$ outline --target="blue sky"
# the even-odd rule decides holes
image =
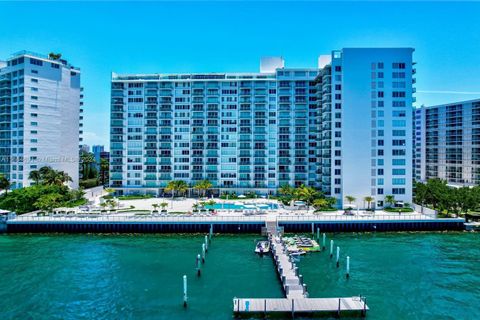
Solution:
[[[279,2],[141,2],[45,2],[0,2],[0,59],[22,49],[43,53],[57,52],[82,70],[82,84],[85,89],[85,143],[90,144],[104,144],[108,146],[110,77],[112,71],[119,73],[151,73],[224,71],[241,72],[258,71],[260,56],[281,55],[285,58],[287,67],[316,67],[317,56],[344,47],[383,47],[406,46],[415,48],[414,58],[417,63],[417,103],[428,105],[480,97],[480,3],[418,2]]]

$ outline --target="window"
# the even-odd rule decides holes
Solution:
[[[392,151],[392,155],[395,156],[404,156],[406,155],[406,151],[403,149],[393,149]]]
[[[60,65],[55,63],[51,63],[51,67],[57,69],[59,69]]]
[[[406,179],[404,178],[393,178],[392,180],[392,184],[395,185],[405,185],[405,183]]]
[[[36,70],[32,69],[31,72],[33,74],[38,74],[38,70]]]
[[[401,97],[405,97],[406,95],[404,91],[393,91],[392,93],[392,97],[396,98]]]
[[[38,109],[38,105],[34,104],[32,104],[31,107],[33,109]]]
[[[384,165],[384,159],[377,159],[377,165],[381,166]]]
[[[406,121],[404,120],[393,120],[392,123],[393,127],[405,127],[406,125]]]
[[[397,176],[404,176],[405,174],[405,169],[392,169],[392,175]]]
[[[406,131],[404,130],[393,130],[392,133],[393,136],[406,136]]]
[[[379,188],[378,187],[377,192],[379,195],[383,195],[384,193],[384,192],[383,188]]]
[[[392,194],[396,195],[405,194],[405,188],[393,188],[392,190]]]
[[[406,164],[406,160],[404,159],[392,159],[392,165],[404,165]]]
[[[380,168],[381,169],[377,169],[377,175],[383,175],[384,173],[384,169]]]
[[[379,91],[378,90],[377,95],[379,98],[383,98],[384,96],[384,92],[383,91]]]
[[[398,63],[398,62],[396,63],[392,63],[392,68],[395,69],[405,69],[406,65],[406,64],[402,62]]]
[[[34,83],[38,83],[38,79],[34,78],[31,78],[31,82]]]
[[[384,185],[384,179],[382,178],[378,178],[377,181],[377,185]]]
[[[43,61],[37,59],[31,58],[30,59],[30,64],[41,66],[43,65]]]

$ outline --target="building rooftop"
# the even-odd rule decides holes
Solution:
[[[26,56],[40,59],[48,62],[59,63],[68,68],[75,70],[80,71],[80,68],[74,67],[73,65],[69,64],[67,60],[63,59],[53,59],[51,58],[47,55],[34,52],[25,50],[24,50],[13,53],[8,59],[8,61],[10,61],[17,58],[22,56]]]
[[[468,100],[458,101],[446,103],[436,105],[428,106],[424,106],[418,108],[436,108],[446,106],[457,105],[462,104],[466,104],[471,103],[480,102],[480,98],[475,98],[477,99],[472,99]]]

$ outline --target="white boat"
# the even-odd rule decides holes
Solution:
[[[267,253],[270,251],[270,243],[267,241],[258,241],[255,248],[255,252],[260,254]]]

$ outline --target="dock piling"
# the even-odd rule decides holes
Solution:
[[[336,265],[338,269],[339,266],[339,262],[340,252],[340,248],[341,247],[337,246],[336,251]]]
[[[350,267],[350,258],[348,255],[346,258],[346,278],[349,279]]]
[[[326,235],[327,234],[323,233],[322,247],[322,251],[325,251],[326,245]]]
[[[209,236],[205,235],[205,251],[208,252],[208,244],[209,240],[208,242],[208,237]]]
[[[200,254],[198,254],[196,259],[196,263],[197,275],[199,278],[201,275],[201,258]]]
[[[187,306],[187,276],[185,275],[183,275],[183,304],[186,309]]]
[[[333,249],[334,241],[332,240],[330,240],[330,258],[334,257],[333,256]]]
[[[202,263],[205,263],[206,245],[204,242],[202,245]]]
[[[317,227],[317,241],[321,240],[320,239],[320,228]]]

